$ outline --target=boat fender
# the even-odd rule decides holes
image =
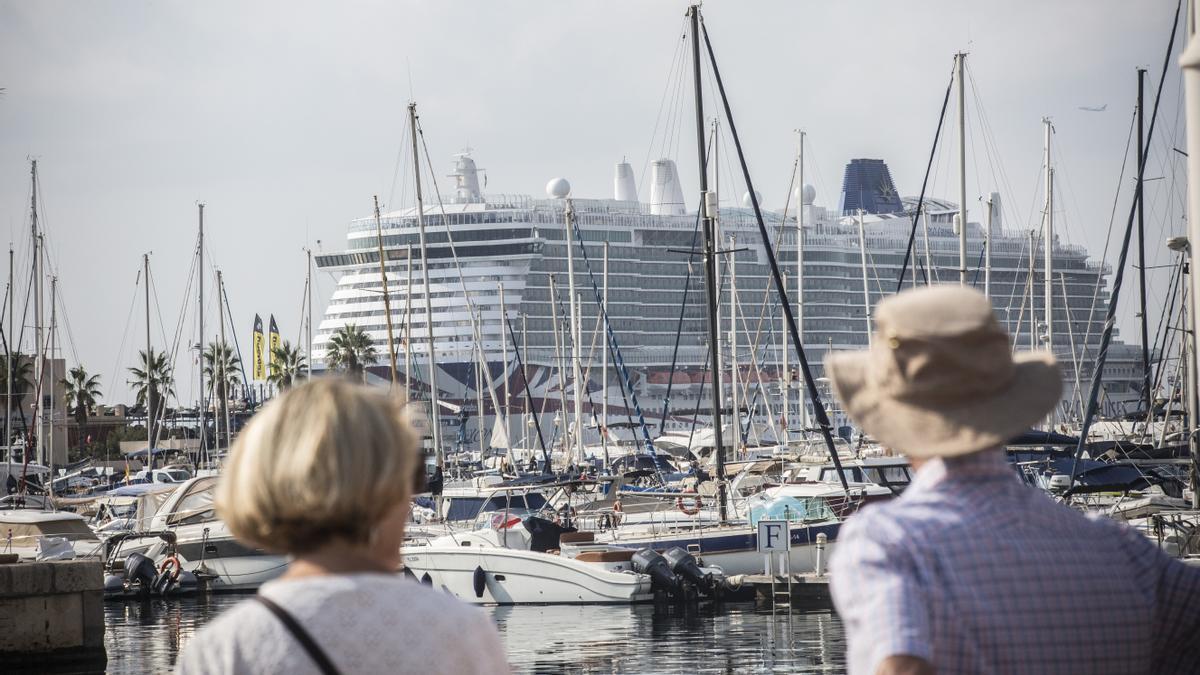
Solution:
[[[693,505],[689,506],[685,501],[683,496],[677,498],[676,505],[679,510],[686,515],[691,516],[697,515],[700,511],[702,506],[701,497],[695,493]],[[687,494],[694,494],[694,490],[689,490],[684,492]]]
[[[429,573],[425,572],[420,579],[420,583],[424,585],[432,586],[432,579]]]
[[[479,566],[477,566],[473,575],[473,585],[476,598],[482,598],[486,587],[486,572]]]

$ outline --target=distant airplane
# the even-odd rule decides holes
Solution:
[[[1078,109],[1083,111],[1092,112],[1104,112],[1107,108],[1107,103],[1099,106],[1079,106]]]

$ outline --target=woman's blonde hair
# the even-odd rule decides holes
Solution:
[[[335,378],[322,378],[297,386],[266,405],[241,432],[232,450],[216,493],[217,512],[237,538],[272,550],[293,553],[309,552],[335,540],[355,544],[368,544],[372,528],[396,506],[411,498],[415,476],[420,468],[418,441],[402,412],[403,401],[362,385]]]

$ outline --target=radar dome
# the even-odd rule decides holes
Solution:
[[[570,194],[571,188],[569,182],[564,178],[559,177],[551,180],[547,183],[546,191],[549,196],[556,199],[562,199],[566,197]]]
[[[743,206],[746,208],[753,208],[753,203],[749,191],[744,193],[742,200]],[[762,193],[756,190],[754,195],[761,208],[762,202]]]
[[[792,193],[793,199],[798,199],[803,193],[802,205],[811,206],[815,202],[816,191],[814,186],[810,184],[803,184],[803,192],[799,186],[793,189]]]

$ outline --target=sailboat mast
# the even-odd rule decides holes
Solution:
[[[992,264],[991,259],[993,235],[993,200],[990,195],[986,203],[987,207],[986,216],[986,229],[984,243],[985,248],[984,275],[984,292],[985,296],[991,299],[991,284]],[[914,286],[915,284],[915,274],[914,276]]]
[[[199,420],[198,431],[201,456],[207,448],[205,394],[203,360],[203,353],[205,338],[204,315],[204,279],[205,275],[204,260],[204,203],[198,203],[198,210],[198,341],[197,345],[200,359],[198,399],[198,410]]]
[[[221,394],[220,409],[223,413],[227,450],[231,445],[231,429],[229,408],[228,404],[229,394],[227,387],[227,375],[225,371],[226,360],[225,353],[228,349],[225,332],[225,319],[223,275],[222,270],[217,270],[217,289],[219,304],[220,346],[219,353],[215,354],[219,361],[219,387],[215,390]]]
[[[715,196],[708,190],[702,84],[700,64],[700,48],[699,5],[693,5],[688,10],[692,38],[693,80],[696,119],[697,151],[702,209],[703,251],[708,322],[709,357],[712,364],[712,421],[713,425],[716,478],[718,485],[718,501],[720,521],[727,521],[725,453],[722,436],[721,399],[722,392],[720,363],[719,328],[717,320],[717,298],[714,228],[713,220],[718,209]]]
[[[1045,349],[1053,351],[1053,248],[1054,238],[1053,207],[1053,170],[1051,164],[1051,142],[1052,126],[1049,118],[1043,118],[1044,129],[1045,193],[1044,205],[1045,211],[1045,229],[1043,238],[1044,252],[1044,319],[1046,328],[1045,337]]]
[[[503,282],[498,282],[501,334],[501,350],[502,402],[503,410],[495,413],[504,415],[504,424],[505,438],[511,449],[511,431],[509,423],[509,415],[510,399],[508,369],[508,331],[504,328],[507,320],[507,312]],[[482,425],[482,394],[480,400],[480,416]],[[484,361],[484,353],[481,347],[479,360]],[[481,381],[477,379],[477,388]]]
[[[1200,294],[1200,124],[1186,124],[1187,162],[1188,167],[1187,192],[1190,284],[1188,296],[1191,312],[1189,330],[1192,360],[1187,376],[1192,385],[1189,404],[1189,413],[1195,413],[1197,389],[1200,385],[1196,347],[1196,337],[1200,324],[1196,299]],[[1184,85],[1185,119],[1192,120],[1200,119],[1200,41],[1195,38],[1197,6],[1190,2],[1184,24],[1188,27],[1187,34],[1188,41],[1180,57]],[[1192,509],[1200,509],[1200,451],[1197,444],[1196,431],[1199,421],[1196,414],[1189,414],[1188,424],[1189,430],[1188,438],[1192,464],[1190,470],[1192,489]]]
[[[967,281],[966,233],[967,225],[966,194],[966,155],[964,66],[966,54],[961,52],[956,54],[955,73],[957,88],[959,139],[959,220],[958,228],[959,244],[959,267],[960,285],[966,286]]]
[[[385,321],[387,332],[387,343],[390,371],[389,390],[394,389],[397,378],[397,360],[395,347],[394,334],[386,269],[386,263],[380,211],[377,195],[373,196],[374,204],[374,215],[377,228],[377,238],[380,273],[385,314]]]
[[[804,225],[806,216],[804,188],[805,150],[806,131],[800,130],[799,135],[799,164],[798,168],[799,202],[797,216],[796,249],[797,258],[796,275],[796,315],[797,328],[802,344],[804,340]],[[786,325],[783,329],[783,391],[785,415],[789,409],[791,374],[788,362],[788,351],[786,343]],[[808,429],[810,425],[806,404],[803,395],[798,395],[802,429]],[[786,436],[787,425],[783,425]]]
[[[13,378],[14,356],[19,346],[14,344],[15,303],[14,288],[14,252],[10,243],[9,253],[8,308],[8,332],[6,362],[6,385],[5,436],[5,447],[7,462],[8,475],[12,476],[12,403],[13,395],[12,388]]]
[[[406,391],[406,398],[411,400],[413,396],[412,385],[413,360],[411,318],[412,302],[413,272],[412,243],[407,245],[407,287],[405,302],[405,327],[404,332]]]
[[[1137,148],[1138,156],[1137,179],[1137,220],[1138,262],[1140,293],[1140,324],[1142,348],[1143,383],[1143,399],[1147,412],[1153,409],[1153,400],[1150,365],[1150,350],[1148,328],[1145,263],[1144,210],[1144,170],[1145,166],[1144,131],[1144,81],[1147,70],[1140,68],[1137,70],[1138,80],[1137,129]]]
[[[583,384],[580,363],[580,347],[579,316],[575,286],[573,246],[573,221],[575,216],[572,200],[568,197],[565,201],[565,242],[567,251],[568,277],[568,293],[572,372],[572,385],[574,416],[574,445],[578,461],[582,466],[584,459],[582,412]]]
[[[155,395],[156,391],[154,365],[151,343],[150,295],[149,256],[147,252],[143,257],[144,302],[145,320],[145,361],[144,365],[146,380],[147,425],[147,455],[148,477],[153,481],[154,457],[153,453],[154,441],[154,428],[157,403]]]
[[[312,351],[313,339],[312,316],[312,298],[313,294],[312,273],[312,252],[310,248],[306,248],[306,309],[307,315],[305,323],[306,325],[306,352],[308,360],[308,379],[311,380],[313,376],[313,355]]]
[[[729,240],[730,320],[729,342],[730,350],[731,421],[731,443],[736,458],[740,455],[742,444],[740,414],[741,403],[739,399],[739,376],[737,334],[737,301],[736,256],[734,252],[736,245],[735,235],[731,234]]]
[[[50,302],[49,353],[47,362],[50,368],[49,386],[50,394],[50,406],[48,418],[48,462],[49,474],[48,491],[50,498],[54,497],[53,485],[55,472],[54,463],[54,427],[56,402],[55,389],[56,376],[55,363],[57,317],[56,313],[57,297],[57,276],[51,276]]]
[[[607,344],[601,348],[602,362],[602,409],[600,430],[605,472],[609,467],[609,452],[608,443],[609,439],[608,428],[609,413],[608,406],[609,365]],[[603,312],[608,312],[609,258],[609,242],[605,241],[603,245],[603,287],[602,292]],[[665,433],[667,421],[664,417],[660,426],[660,433]],[[673,377],[673,372],[668,376]]]
[[[416,103],[408,104],[417,208],[416,213],[419,236],[419,245],[422,256],[422,269],[426,315],[427,361],[430,392],[430,411],[432,426],[432,440],[434,448],[436,466],[442,467],[444,463],[443,453],[441,444],[440,405],[435,363],[432,294],[429,270],[429,262],[421,185],[421,171],[418,148]]]
[[[37,399],[35,405],[35,421],[34,426],[36,443],[35,450],[38,461],[44,462],[44,442],[42,428],[44,421],[43,397],[44,363],[42,305],[41,252],[41,238],[39,232],[37,209],[37,160],[31,161],[31,233],[33,248],[32,262],[33,290],[34,294],[35,342],[34,380],[36,384]]]
[[[870,290],[868,282],[866,249],[865,242],[865,232],[864,211],[860,208],[858,212],[858,227],[862,284],[864,308],[865,331],[869,348],[872,342],[871,317],[871,305]]]

